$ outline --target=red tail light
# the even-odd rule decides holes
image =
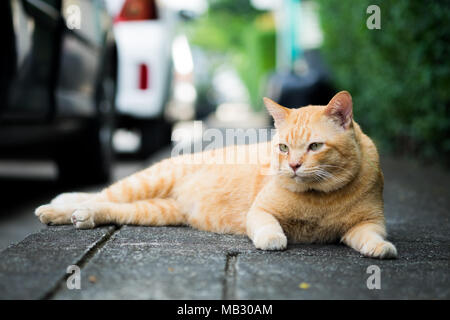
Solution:
[[[123,21],[136,21],[149,20],[153,20],[157,19],[157,11],[156,6],[154,0],[126,0],[119,14],[115,19],[115,23]]]
[[[146,64],[140,64],[139,67],[139,88],[140,90],[144,90],[148,89],[149,83],[149,75],[148,68]]]

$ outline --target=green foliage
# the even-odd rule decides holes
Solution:
[[[269,72],[275,68],[275,31],[272,29],[266,30],[259,28],[257,22],[252,25],[247,27],[242,34],[244,41],[244,45],[241,50],[236,56],[234,60],[238,72],[249,92],[251,105],[256,109],[262,106],[261,94],[267,79],[266,78]]]
[[[228,63],[234,66],[248,90],[252,107],[257,108],[261,106],[261,89],[266,76],[275,66],[275,32],[271,16],[264,12],[258,11],[251,6],[249,0],[236,1],[232,0],[215,0],[210,2],[208,14],[199,18],[188,25],[186,30],[192,43],[206,50],[220,54],[223,62]]]
[[[370,135],[374,137],[381,146],[397,151],[414,153],[426,157],[438,157],[449,162],[450,155],[450,3],[444,1],[377,0],[317,0],[320,6],[320,15],[324,38],[323,52],[333,72],[337,86],[350,92],[354,98],[355,110],[355,118]],[[366,21],[369,16],[366,12],[367,6],[374,4],[381,8],[381,30],[369,30],[366,26]]]

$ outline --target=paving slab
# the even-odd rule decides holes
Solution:
[[[124,226],[120,231],[118,235],[112,239],[110,239],[123,246],[131,246],[142,245],[159,248],[174,249],[193,252],[204,251],[210,252],[212,251],[225,253],[235,251],[241,251],[254,250],[254,246],[246,235],[238,235],[220,234],[198,230],[188,227],[152,227]]]
[[[85,256],[102,241],[104,241],[114,229],[114,227],[106,227],[90,230],[76,230],[71,226],[61,226],[59,227],[49,227],[29,236],[19,243],[9,247],[0,254],[0,299],[39,299],[46,298],[58,285],[67,274],[66,270],[69,265],[80,264]]]
[[[405,259],[379,261],[360,257],[343,249],[329,250],[333,246],[315,248],[309,246],[300,250],[288,250],[282,253],[276,252],[269,255],[262,253],[239,255],[236,264],[236,298],[241,299],[421,299],[448,299],[450,295],[450,287],[449,264],[448,260],[419,260],[412,262]],[[380,267],[380,289],[368,290],[367,281],[371,274],[367,273],[367,268],[372,265]],[[304,255],[304,250],[314,254]]]
[[[69,290],[63,284],[53,298],[58,299],[221,299],[224,294],[224,283],[226,279],[226,272],[228,256],[230,251],[240,250],[245,251],[254,250],[249,240],[243,236],[220,235],[184,227],[145,227],[125,226],[120,229],[85,267],[82,272],[81,290]]]

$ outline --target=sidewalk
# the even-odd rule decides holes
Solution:
[[[71,226],[48,227],[0,253],[0,299],[254,299],[362,299],[407,298],[450,299],[450,174],[438,168],[424,168],[412,162],[382,158],[385,177],[385,209],[390,239],[398,248],[399,259],[382,261],[362,257],[355,251],[342,245],[289,245],[287,250],[282,252],[265,252],[256,250],[246,237],[208,233],[185,227],[143,227],[125,226],[120,228],[109,226],[88,230],[76,230]],[[74,263],[81,268],[81,290],[69,290],[66,285],[66,268]],[[369,290],[365,284],[369,275],[366,271],[371,264],[381,268],[381,290]]]

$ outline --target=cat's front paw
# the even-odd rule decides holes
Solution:
[[[386,259],[395,259],[397,256],[397,251],[394,245],[390,242],[383,240],[381,241],[370,241],[366,243],[361,247],[360,252],[365,256],[373,258]]]
[[[283,233],[268,226],[255,231],[253,242],[256,248],[263,250],[282,250],[286,249],[287,245],[287,238]]]
[[[86,208],[81,208],[74,211],[71,217],[71,220],[74,226],[79,229],[91,229],[95,227],[94,216],[94,211],[90,209]]]
[[[49,225],[53,225],[70,224],[71,220],[70,219],[70,211],[63,207],[47,204],[48,205],[43,205],[39,207],[35,210],[35,215],[39,218],[42,223]]]

